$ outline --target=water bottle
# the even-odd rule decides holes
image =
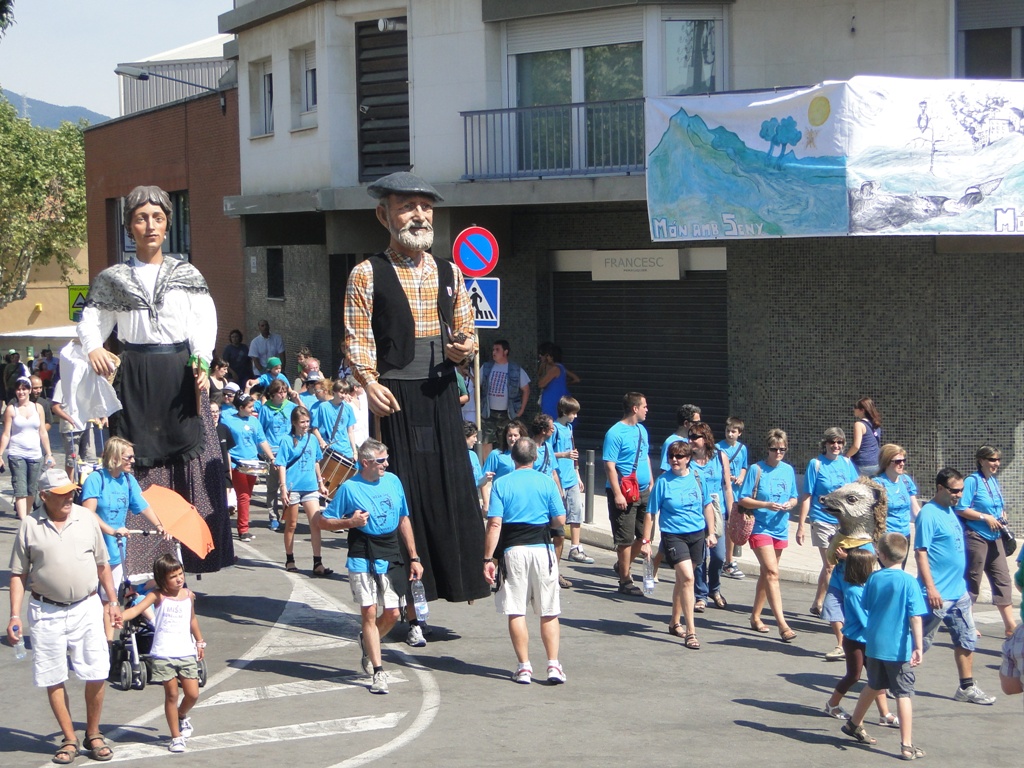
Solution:
[[[427,602],[423,585],[421,580],[417,579],[412,582],[411,589],[415,611],[418,621],[426,621],[429,616],[429,606]]]
[[[15,660],[21,660],[25,658],[27,654],[27,650],[25,646],[24,639],[20,634],[20,626],[16,624],[13,628],[14,633],[19,635],[18,641],[14,645]]]
[[[650,554],[644,557],[644,571],[642,591],[645,596],[652,596],[655,591],[655,575],[653,558]]]

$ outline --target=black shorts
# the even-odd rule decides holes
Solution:
[[[616,507],[614,494],[610,489],[606,489],[606,495],[614,545],[619,548],[632,545],[636,539],[643,539],[645,517],[650,487],[641,491],[641,496],[639,501],[627,505],[625,510],[620,510]]]
[[[705,550],[705,531],[702,530],[684,534],[661,533],[661,550],[664,562],[668,565],[673,567],[680,562],[691,561],[696,564],[703,562]]]
[[[914,695],[915,687],[915,674],[909,662],[886,661],[865,657],[865,666],[869,688],[876,690],[888,690],[897,698],[910,697]]]

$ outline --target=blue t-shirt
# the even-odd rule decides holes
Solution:
[[[281,409],[275,409],[268,403],[260,410],[258,418],[266,436],[268,443],[276,450],[277,446],[291,432],[291,414],[296,407],[294,403],[289,401],[283,401]]]
[[[661,532],[680,535],[706,530],[706,520],[704,516],[704,507],[710,501],[705,498],[702,486],[692,469],[687,475],[677,475],[673,472],[662,473],[655,482],[651,491],[647,507],[647,514],[661,518],[657,520]]]
[[[274,464],[279,467],[286,467],[286,484],[289,492],[313,492],[318,490],[318,486],[315,468],[317,463],[323,456],[319,443],[313,435],[307,432],[305,436],[299,438],[297,444],[289,432],[279,443]]]
[[[749,467],[747,446],[739,442],[734,446],[730,446],[726,440],[722,440],[715,445],[720,451],[724,453],[730,467],[730,474],[734,477],[738,477],[742,471]],[[734,498],[740,498],[738,495],[742,485],[733,483],[733,488]]]
[[[809,462],[805,475],[805,490],[810,496],[810,507],[809,520],[813,522],[821,522],[837,525],[837,519],[825,512],[820,503],[819,498],[858,478],[857,469],[849,458],[842,456],[830,460],[823,454]]]
[[[479,457],[476,451],[472,449],[468,449],[469,458],[472,468],[475,483],[479,486],[483,479],[484,474]]]
[[[796,477],[793,467],[785,462],[780,462],[776,467],[772,467],[762,460],[748,471],[743,484],[736,498],[740,499],[750,497],[760,501],[782,503],[798,497]],[[789,511],[774,511],[763,508],[753,509],[754,521],[752,533],[770,536],[774,539],[784,541],[789,537]],[[752,496],[756,482],[758,495]]]
[[[978,471],[965,478],[963,495],[956,509],[961,510],[969,508],[982,513],[994,515],[998,519],[1005,519],[1005,506],[1000,486],[996,477],[986,478]],[[985,520],[964,519],[963,523],[971,530],[988,541],[994,541],[1000,537],[1000,530],[991,530]]]
[[[867,613],[863,606],[863,597],[865,585],[857,585],[849,583],[844,577],[841,582],[843,601],[843,618],[842,635],[852,640],[862,643],[866,643],[866,637]]]
[[[315,392],[304,391],[299,394],[300,403],[312,413],[313,408],[319,401]],[[312,422],[312,415],[311,420]]]
[[[705,494],[709,497],[713,494],[717,494],[723,511],[725,504],[725,477],[722,462],[722,454],[717,452],[702,466],[691,458],[690,467],[691,472],[696,472],[700,477]]]
[[[484,473],[493,472],[495,481],[498,478],[510,473],[515,469],[514,462],[509,452],[505,451],[492,450],[485,460],[483,469]]]
[[[909,538],[912,512],[911,503],[911,497],[917,495],[918,489],[912,478],[905,474],[897,477],[895,482],[890,481],[884,472],[873,479],[880,483],[887,493],[887,532],[901,533]]]
[[[867,614],[866,637],[866,656],[883,661],[904,662],[909,661],[913,648],[913,639],[910,624],[911,617],[928,614],[928,607],[914,578],[898,567],[889,567],[875,572],[869,577],[864,589],[862,605]]]
[[[944,601],[956,601],[968,592],[965,578],[966,560],[963,530],[953,510],[930,501],[923,506],[916,521],[914,547],[919,550],[926,550],[933,583]],[[925,586],[922,579],[921,586]]]
[[[356,426],[356,419],[354,411],[350,405],[344,401],[339,405],[343,412],[332,442],[331,435],[338,417],[339,407],[334,405],[331,401],[323,401],[318,405],[312,420],[312,426],[316,428],[324,441],[329,443],[329,448],[333,449],[350,458],[354,456],[355,452],[349,440],[349,428]]]
[[[115,479],[105,467],[91,473],[83,484],[81,497],[83,501],[95,498],[97,502],[96,514],[106,523],[115,529],[125,527],[128,511],[138,514],[150,506],[143,496],[138,481],[132,474],[123,472]],[[104,534],[104,538],[108,552],[109,565],[114,566],[122,562],[116,536]]]
[[[832,571],[828,584],[830,592],[841,594],[845,583],[845,569],[846,561],[840,558]],[[867,542],[856,549],[864,549],[875,554],[875,549],[873,543]]]
[[[275,375],[270,374],[269,372],[265,372],[258,377],[257,385],[262,386],[265,390],[274,380],[278,380],[282,381],[291,388],[290,383],[287,378],[282,372]]]
[[[537,470],[554,481],[554,473],[557,469],[557,460],[554,454],[555,452],[552,446],[552,441],[548,440],[542,445],[537,447],[537,458],[533,465],[533,469]]]
[[[613,462],[616,466],[620,480],[634,471],[634,463],[638,483],[641,490],[649,489],[651,482],[649,452],[649,437],[646,429],[641,425],[628,425],[619,421],[605,435],[602,453],[602,461]],[[606,480],[606,488],[611,488],[610,480]],[[637,452],[639,438],[639,455]]]
[[[391,533],[397,529],[402,517],[408,517],[409,511],[405,494],[400,480],[392,473],[386,472],[378,481],[369,482],[357,473],[343,484],[322,514],[325,518],[340,519],[352,516],[356,510],[365,510],[369,515],[366,525],[360,529],[367,535],[376,536]],[[370,573],[367,558],[349,557],[346,565],[350,573]],[[386,573],[390,563],[385,559],[375,559],[373,573]]]
[[[668,451],[670,446],[676,442],[689,442],[688,438],[674,433],[663,442],[661,449],[660,468],[663,471],[670,471],[671,468],[668,459]]]
[[[553,450],[557,453],[564,453],[573,450],[573,435],[572,428],[569,424],[564,425],[556,421],[554,425],[555,432],[549,441],[553,446]],[[567,489],[575,486],[580,482],[574,460],[570,458],[557,458],[557,468],[562,488]]]
[[[222,422],[230,431],[235,445],[229,450],[229,454],[233,461],[244,460],[253,460],[258,458],[258,448],[259,444],[266,441],[266,435],[256,416],[241,417],[234,415],[227,418],[222,418]]]
[[[519,469],[503,477],[495,480],[487,516],[499,518],[505,523],[518,523],[534,525],[548,525],[558,517],[564,515],[565,511],[555,484],[546,476],[534,469]],[[544,546],[542,543],[529,546]]]

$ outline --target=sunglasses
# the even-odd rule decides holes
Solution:
[[[842,440],[836,439],[834,440],[829,440],[828,443],[830,445],[845,445],[845,440]]]
[[[772,447],[768,449],[770,452],[781,453],[786,453],[788,449],[785,447]]]
[[[691,441],[698,439],[702,439],[703,437],[702,435],[698,434],[690,433],[687,438]]]
[[[669,455],[670,460],[680,460],[689,458],[690,457],[682,454],[670,454],[670,457]]]
[[[389,456],[382,456],[384,457],[375,458],[370,460],[378,465],[383,465],[388,462]]]
[[[126,455],[122,457],[122,460],[128,462],[133,462],[137,459],[135,459],[135,455]]]
[[[961,495],[964,489],[963,486],[956,488],[952,488],[948,486],[943,486],[950,494],[955,495]]]
[[[906,459],[893,459],[891,463],[895,465],[903,465],[906,463]]]

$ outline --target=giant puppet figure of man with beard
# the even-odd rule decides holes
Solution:
[[[379,200],[375,215],[391,236],[388,248],[358,264],[350,275],[345,295],[346,357],[355,377],[364,386],[370,408],[379,420],[381,439],[390,449],[389,463],[404,485],[428,598],[457,602],[483,598],[489,592],[480,567],[483,533],[473,477],[465,447],[455,368],[475,347],[473,311],[461,272],[448,260],[433,257],[433,205],[443,199],[432,185],[409,172],[390,174],[367,187],[370,194]],[[413,623],[409,644],[422,645],[420,629]]]

